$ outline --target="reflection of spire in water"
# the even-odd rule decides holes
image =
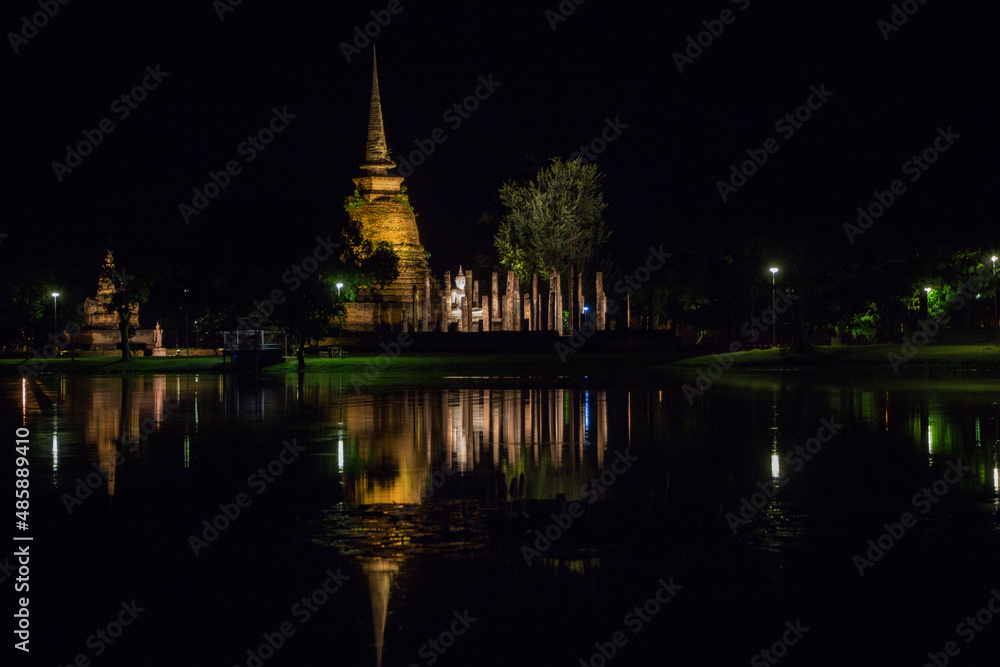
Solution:
[[[384,637],[392,575],[399,573],[399,564],[393,560],[381,558],[368,558],[363,560],[362,570],[368,579],[372,607],[372,611],[376,658],[376,667],[381,667],[384,642]]]

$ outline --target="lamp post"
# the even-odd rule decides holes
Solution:
[[[343,315],[341,314],[338,318],[338,358],[342,358],[343,346],[342,331]],[[336,285],[338,292],[338,302],[340,302],[341,294],[341,288],[343,287],[343,283],[339,282]],[[342,304],[338,303],[338,305],[342,307]]]
[[[587,314],[589,310],[589,306],[584,305],[581,312],[581,316],[580,329],[582,330],[584,324],[587,318]]]
[[[189,347],[188,324],[188,316],[186,306],[186,296],[190,290],[184,288],[183,292],[184,296],[183,300],[183,304],[185,317],[185,356],[189,356]]]
[[[996,338],[997,340],[997,345],[1000,346],[1000,311],[998,311],[997,290],[998,290],[997,279],[997,269],[996,265],[999,258],[995,255],[991,257],[994,280],[994,302],[995,318],[994,323],[997,328]]]
[[[54,344],[59,345],[57,340],[58,336],[57,311],[57,299],[60,293],[56,292],[52,292],[51,295],[53,298],[53,311],[54,333]]]
[[[770,271],[772,275],[772,311],[774,319],[773,342],[773,347],[777,347],[777,340],[778,318],[776,309],[775,288],[775,279],[779,269],[776,267],[770,267]]]

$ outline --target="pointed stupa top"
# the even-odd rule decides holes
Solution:
[[[387,169],[395,168],[395,163],[389,159],[385,136],[382,114],[378,81],[377,64],[374,46],[373,47],[373,72],[369,119],[368,135],[366,147],[366,163],[362,165],[363,169],[368,170],[374,173],[385,174]]]

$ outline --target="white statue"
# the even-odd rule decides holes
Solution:
[[[155,326],[153,334],[153,338],[154,348],[162,348],[162,330],[158,322],[157,322]]]
[[[454,280],[455,286],[451,291],[451,302],[453,311],[461,312],[462,300],[466,295],[465,289],[466,279],[461,266]]]

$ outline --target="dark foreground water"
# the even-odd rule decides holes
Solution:
[[[677,379],[652,376],[589,378],[583,383],[532,378],[449,377],[424,385],[355,394],[348,378],[326,373],[240,384],[220,375],[42,377],[37,385],[9,378],[1,387],[8,488],[13,488],[16,427],[29,430],[30,490],[27,542],[9,542],[0,560],[6,637],[14,644],[16,598],[29,596],[31,656],[11,650],[19,664],[296,666],[523,665],[995,665],[1000,652],[1000,516],[997,443],[1000,386],[979,379],[830,381],[805,375],[727,375],[690,404]],[[30,581],[18,582],[16,550],[30,544]],[[516,500],[503,499],[513,478]]]

